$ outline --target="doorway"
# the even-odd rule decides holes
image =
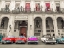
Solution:
[[[19,36],[23,36],[27,37],[27,25],[26,21],[23,21],[19,24],[20,30]]]
[[[26,38],[27,34],[27,28],[25,27],[21,27],[20,30],[20,36],[25,36]]]

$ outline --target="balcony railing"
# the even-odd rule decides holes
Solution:
[[[20,12],[20,7],[19,9],[17,8],[16,7],[13,11],[12,9],[12,13],[15,14],[19,14]]]
[[[20,12],[29,13],[31,12],[31,8],[23,8],[23,11]]]
[[[45,13],[53,13],[53,10],[51,9],[45,9]]]
[[[42,8],[36,8],[38,9],[34,8],[34,12],[37,13],[41,13],[42,12]]]
[[[1,13],[10,13],[10,9],[2,8],[1,9]]]
[[[61,12],[64,13],[64,8],[60,8]]]
[[[44,13],[42,10],[42,8],[36,8],[38,9],[34,8],[34,11],[31,11],[31,8],[14,8],[16,9],[12,10],[12,13],[9,8],[1,8],[1,11],[0,12],[3,13],[11,13],[15,14],[26,13],[43,13],[47,14],[45,13],[52,14],[59,14],[59,13],[63,14],[64,12],[64,8],[60,8],[60,10],[58,12],[56,9],[56,12],[53,12],[53,9],[52,9],[47,10],[46,8]]]

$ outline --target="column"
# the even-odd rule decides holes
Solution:
[[[0,7],[1,5],[1,0],[0,2]],[[1,11],[1,6],[0,9]]]
[[[30,36],[34,36],[34,23],[33,16],[32,15],[28,17],[28,30],[27,35]]]
[[[59,36],[58,35],[58,32],[57,21],[55,17],[53,21],[54,29],[55,37]]]
[[[44,21],[42,21],[43,27],[43,35],[46,35],[46,20],[44,15],[42,20]]]
[[[12,16],[10,16],[8,24],[7,35],[8,36],[13,36],[14,34],[13,35],[14,31],[14,17]]]
[[[1,8],[5,8],[5,0],[1,0],[1,7],[0,5]]]
[[[34,11],[35,5],[35,4],[34,0],[31,0],[30,5],[31,11]]]
[[[10,11],[14,10],[15,6],[15,0],[11,0],[10,7],[9,6]]]
[[[63,6],[64,2],[64,1],[60,1],[60,5],[61,11],[63,11],[64,5]]]
[[[21,0],[20,4],[20,8],[22,6],[24,9],[25,7],[25,0]]]
[[[56,12],[56,6],[54,1],[51,1],[50,4],[50,8],[54,9],[53,10],[53,12]]]
[[[42,5],[42,11],[45,12],[46,7],[45,2],[41,0],[40,5],[41,7]]]

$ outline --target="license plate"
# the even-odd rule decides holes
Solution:
[[[22,42],[17,42],[20,43]]]
[[[10,41],[5,41],[8,42]]]

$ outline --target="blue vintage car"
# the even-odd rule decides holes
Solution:
[[[0,35],[0,43],[1,41],[3,37],[4,36]]]
[[[64,43],[64,37],[60,38],[58,38],[56,39],[56,43]]]

